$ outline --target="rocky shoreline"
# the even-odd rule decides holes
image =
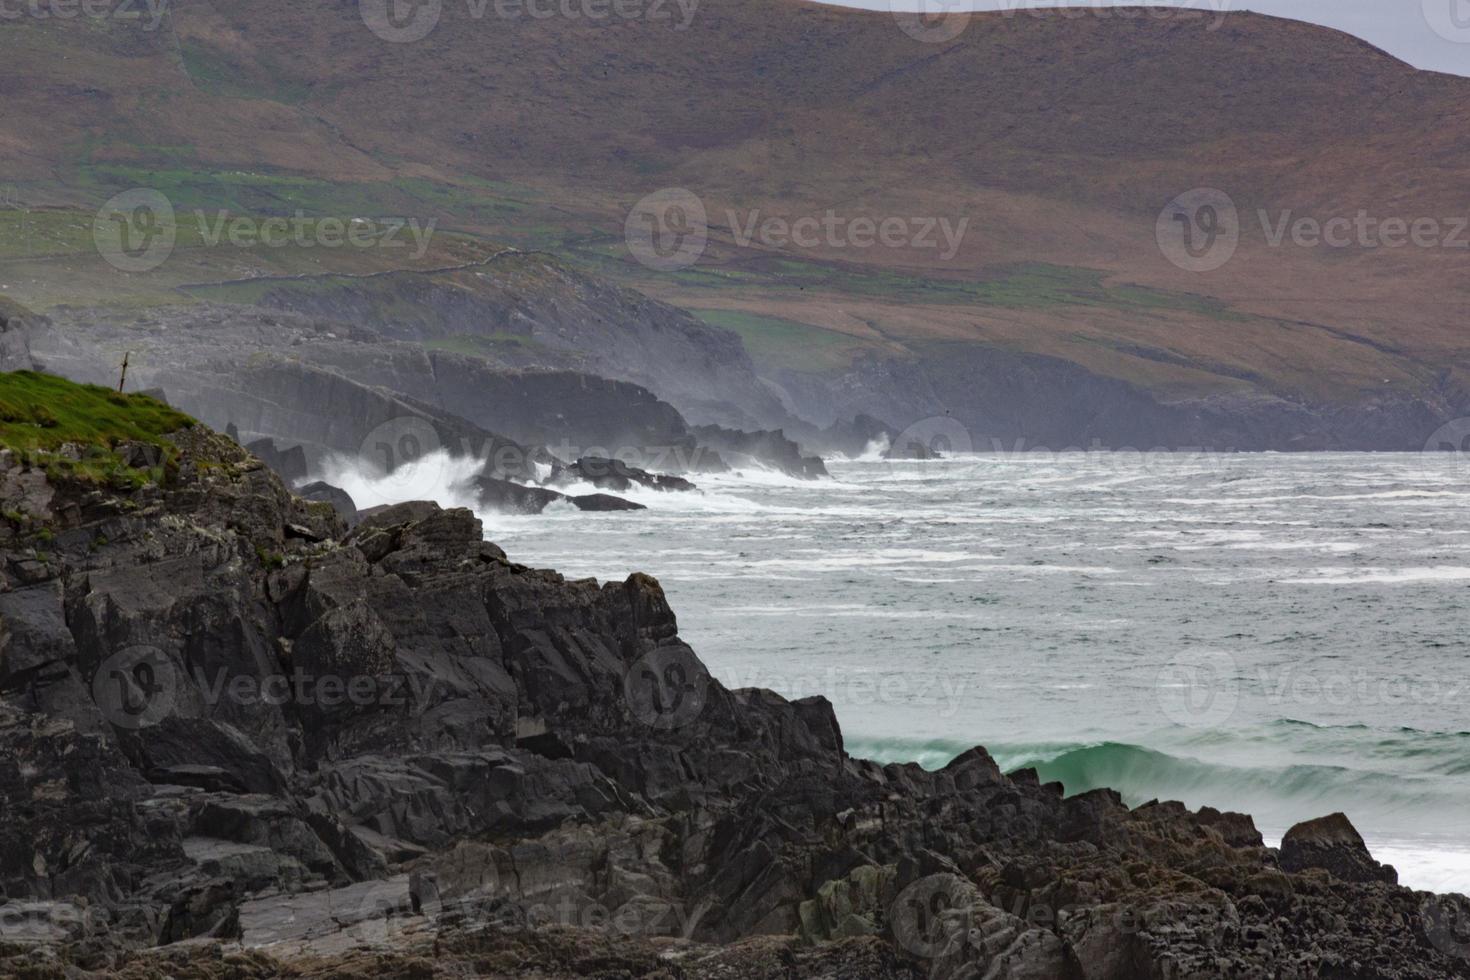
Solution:
[[[608,584],[520,566],[486,540],[473,513],[416,502],[369,513],[351,530],[328,502],[296,499],[267,467],[232,441],[200,426],[171,435],[160,479],[137,486],[84,479],[6,450],[0,461],[0,976],[730,977],[948,978],[1470,977],[1469,904],[1400,887],[1341,814],[1293,827],[1279,849],[1266,848],[1249,816],[1158,801],[1131,809],[1106,789],[1070,797],[1029,770],[1004,774],[981,747],[934,771],[851,758],[830,703],[721,686],[685,643],[659,584],[644,574]]]

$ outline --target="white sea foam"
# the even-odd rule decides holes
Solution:
[[[360,511],[377,506],[417,500],[432,500],[446,507],[475,507],[475,495],[468,485],[479,474],[483,464],[471,457],[451,457],[447,451],[440,449],[388,472],[364,464],[358,460],[341,456],[328,456],[322,464],[322,480],[347,491]]]

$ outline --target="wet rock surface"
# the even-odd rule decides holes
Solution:
[[[145,976],[1079,978],[1470,976],[1459,901],[1399,888],[1340,815],[1292,830],[1279,853],[1265,847],[1248,816],[1160,802],[1131,809],[1106,789],[1070,797],[1026,771],[1003,775],[984,749],[971,749],[937,772],[850,758],[830,703],[721,686],[684,642],[661,587],[645,574],[603,584],[521,566],[488,541],[472,513],[421,502],[365,511],[351,531],[330,503],[297,499],[250,453],[202,428],[175,436],[181,462],[167,484],[119,494],[37,476],[12,457],[0,458],[0,488],[35,513],[0,534],[0,976]]]
[[[1392,867],[1381,864],[1372,858],[1362,838],[1344,814],[1336,813],[1295,825],[1284,835],[1280,851],[1280,866],[1287,871],[1324,870],[1341,880],[1357,882],[1383,881],[1396,884],[1398,875]]]
[[[582,511],[594,512],[644,510],[646,506],[604,493],[571,495],[539,486],[529,486],[491,477],[479,477],[472,482],[481,507],[506,513],[539,514],[552,504],[563,503]]]
[[[752,465],[758,468],[771,467],[792,476],[809,479],[824,477],[829,475],[821,457],[804,455],[799,444],[787,438],[782,430],[748,432],[729,429],[714,425],[698,426],[693,430],[702,445],[713,447],[730,466]]]
[[[620,460],[595,457],[584,457],[577,460],[564,471],[564,478],[588,482],[598,487],[624,493],[634,486],[661,491],[686,491],[696,489],[695,484],[686,479],[670,475],[651,473]]]

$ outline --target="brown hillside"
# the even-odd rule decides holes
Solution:
[[[817,374],[839,374],[856,354],[924,354],[934,339],[1057,356],[1169,399],[1226,393],[1344,403],[1401,392],[1456,410],[1459,372],[1470,357],[1463,327],[1470,247],[1270,247],[1257,213],[1437,220],[1439,242],[1470,216],[1470,80],[1416,71],[1346,34],[1258,15],[976,15],[957,39],[936,44],[913,40],[890,15],[782,0],[703,0],[686,27],[678,4],[662,5],[667,20],[497,17],[494,2],[476,19],[467,0],[445,0],[437,28],[416,43],[386,43],[366,27],[357,3],[178,1],[159,32],[82,21],[2,25],[0,163],[30,200],[89,206],[121,187],[163,185],[170,195],[253,211],[355,207],[437,216],[462,231],[551,250],[741,331],[759,364]],[[846,216],[970,219],[954,258],[927,249],[738,246],[725,212],[796,219],[833,209]],[[656,274],[630,261],[621,239],[626,212],[644,194],[672,186],[699,194],[711,218],[710,246],[693,269]],[[1207,273],[1183,271],[1165,259],[1154,236],[1161,207],[1198,186],[1224,189],[1239,208],[1242,244],[1232,261]],[[62,271],[27,264],[35,282]]]

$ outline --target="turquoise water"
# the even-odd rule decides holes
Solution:
[[[1249,811],[1272,842],[1294,822],[1342,809],[1408,885],[1470,892],[1470,664],[1470,471],[1459,456],[1344,454],[1139,455],[1094,453],[970,456],[926,463],[832,462],[833,480],[812,484],[763,473],[703,479],[698,495],[643,494],[650,511],[615,515],[555,513],[527,519],[486,514],[487,534],[520,561],[607,580],[646,570],[664,582],[686,638],[726,685],[768,687],[792,697],[821,694],[833,701],[853,754],[938,765],[973,744],[985,744],[1005,768],[1033,765],[1072,792],[1110,785],[1134,803],[1162,797]],[[428,478],[440,487],[454,478],[441,470]],[[400,483],[392,497],[426,492]],[[373,486],[348,486],[371,503]]]

